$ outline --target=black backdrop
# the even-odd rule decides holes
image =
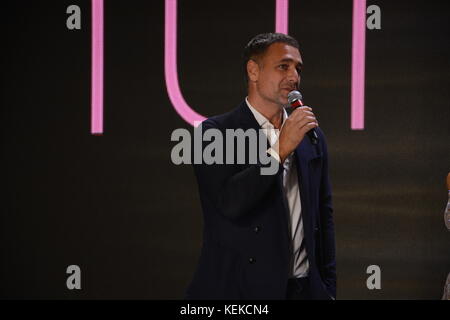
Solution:
[[[60,1],[18,2],[2,8],[3,35],[2,98],[3,201],[1,220],[1,297],[6,298],[95,298],[180,299],[196,265],[201,243],[201,211],[193,172],[190,166],[176,166],[171,163],[171,133],[174,129],[191,127],[177,115],[168,98],[164,80],[164,1],[105,1],[105,132],[103,136],[90,135],[90,1]],[[366,127],[364,131],[350,131],[350,104],[352,1],[290,1],[290,34],[300,40],[305,65],[301,88],[307,103],[313,108],[329,141],[336,227],[338,274],[338,298],[363,299],[440,299],[450,264],[450,234],[445,227],[443,217],[447,196],[444,180],[450,167],[449,55],[450,9],[447,1],[367,1],[381,7],[382,30],[366,30]],[[274,1],[185,1],[178,3],[178,66],[181,89],[188,103],[201,114],[212,115],[230,110],[245,97],[240,57],[243,47],[254,34],[274,31]],[[70,31],[66,28],[66,8],[73,3],[79,5],[82,13],[82,30]],[[66,267],[73,263],[82,269],[82,289],[71,291],[66,288]],[[381,290],[368,290],[366,286],[366,267],[373,264],[381,267]]]

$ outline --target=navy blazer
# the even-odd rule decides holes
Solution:
[[[290,237],[288,205],[283,193],[282,182],[282,165],[275,175],[261,175],[260,168],[265,165],[259,162],[255,164],[194,164],[194,170],[197,178],[203,214],[203,243],[198,265],[191,282],[186,292],[186,299],[286,299],[287,281],[291,274],[293,259]],[[315,299],[329,299],[336,296],[336,279],[335,240],[331,190],[328,173],[328,158],[325,137],[320,129],[316,128],[319,139],[318,145],[312,145],[309,138],[305,137],[294,152],[298,174],[305,242],[310,267],[309,272],[312,294]],[[203,131],[212,128],[218,129],[225,135],[225,129],[260,129],[259,125],[245,101],[235,109],[225,114],[209,118],[202,123]]]

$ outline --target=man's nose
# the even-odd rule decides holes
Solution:
[[[288,80],[289,82],[293,82],[297,84],[300,82],[300,76],[296,68],[291,68],[288,74]]]

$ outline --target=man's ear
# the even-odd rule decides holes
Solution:
[[[254,82],[258,81],[259,75],[259,67],[258,63],[253,60],[250,59],[247,63],[247,72],[249,80]]]

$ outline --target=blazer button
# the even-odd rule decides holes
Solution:
[[[257,233],[259,232],[261,228],[259,226],[255,226],[257,227],[254,227],[254,232]]]
[[[256,262],[256,259],[252,258],[249,258],[249,263],[252,264]]]

